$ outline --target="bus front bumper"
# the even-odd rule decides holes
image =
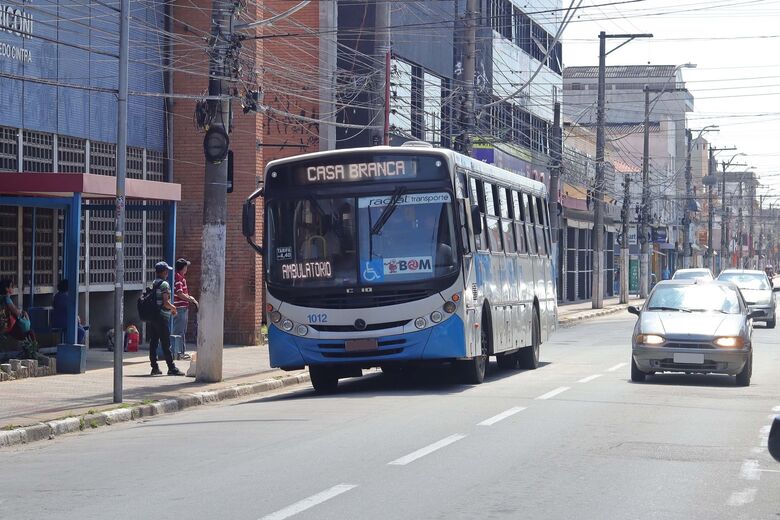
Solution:
[[[364,352],[346,352],[344,339],[333,339],[307,338],[285,332],[274,325],[269,326],[268,340],[271,366],[284,369],[296,369],[308,365],[337,364],[350,364],[368,367],[391,363],[410,361],[454,359],[464,357],[466,353],[466,345],[463,320],[456,314],[441,323],[416,332],[395,335],[367,337],[377,339],[378,349]]]

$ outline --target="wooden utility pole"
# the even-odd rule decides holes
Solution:
[[[624,193],[621,214],[622,219],[620,269],[620,303],[625,304],[629,302],[629,283],[630,249],[629,238],[630,216],[630,184],[631,178],[627,173],[624,177]]]

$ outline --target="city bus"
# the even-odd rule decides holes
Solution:
[[[360,376],[363,369],[379,367],[384,372],[400,372],[407,366],[433,361],[450,363],[465,384],[481,384],[491,355],[496,357],[499,369],[536,369],[541,345],[557,328],[557,305],[546,185],[446,149],[433,148],[422,143],[409,143],[399,147],[373,147],[312,153],[270,162],[265,169],[263,185],[244,202],[242,227],[247,240],[263,257],[270,365],[287,371],[308,367],[314,389],[319,392],[334,392],[340,378]],[[256,243],[256,202],[262,197],[264,222],[261,245]]]

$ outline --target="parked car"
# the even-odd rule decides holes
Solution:
[[[746,302],[751,310],[763,310],[765,313],[765,318],[757,321],[764,321],[768,328],[774,328],[776,324],[776,300],[773,287],[764,271],[754,270],[727,269],[721,272],[717,280],[732,282],[739,288]],[[780,285],[777,289],[780,290]]]
[[[773,458],[779,462],[780,462],[780,416],[776,416],[773,421],[768,440],[768,449]]]
[[[673,280],[695,280],[710,281],[714,279],[714,278],[710,270],[706,268],[689,268],[687,269],[680,269],[676,270],[672,277]]]
[[[736,285],[725,282],[702,282],[683,280],[662,281],[654,288],[642,308],[631,306],[628,310],[639,317],[635,326],[632,339],[631,378],[633,382],[644,382],[647,376],[661,372],[709,373],[735,375],[737,386],[749,386],[752,373],[752,318],[763,318],[763,310],[750,311]]]

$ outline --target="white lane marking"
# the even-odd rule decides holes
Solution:
[[[772,411],[775,412],[780,412],[780,406],[777,406],[773,407]]]
[[[759,464],[757,460],[749,459],[743,462],[740,472],[740,478],[744,480],[760,480],[760,475]]]
[[[570,387],[560,387],[555,389],[540,396],[536,397],[537,400],[544,400],[549,399],[566,391],[570,389]]]
[[[757,491],[755,488],[746,488],[745,490],[733,492],[728,501],[728,505],[737,507],[745,505],[754,501]]]
[[[602,374],[597,374],[589,376],[588,376],[579,380],[578,383],[587,383],[596,379],[602,376]]]
[[[358,485],[346,484],[340,484],[304,499],[278,511],[262,517],[261,520],[283,520],[302,512],[355,488]]]
[[[760,430],[760,446],[765,448],[768,447],[768,440],[769,434],[771,430],[771,425],[765,425],[767,426],[763,426]]]
[[[780,470],[764,469],[759,469],[760,472],[780,473]]]
[[[623,362],[625,363],[620,363],[608,369],[607,368],[607,372],[612,372],[616,371],[621,368],[627,365],[628,363]]]
[[[525,407],[513,407],[501,413],[487,419],[477,424],[479,426],[490,426],[500,421],[518,413],[526,409]]]
[[[456,442],[466,437],[466,434],[455,434],[422,448],[402,457],[388,463],[388,465],[406,465],[418,459]]]

